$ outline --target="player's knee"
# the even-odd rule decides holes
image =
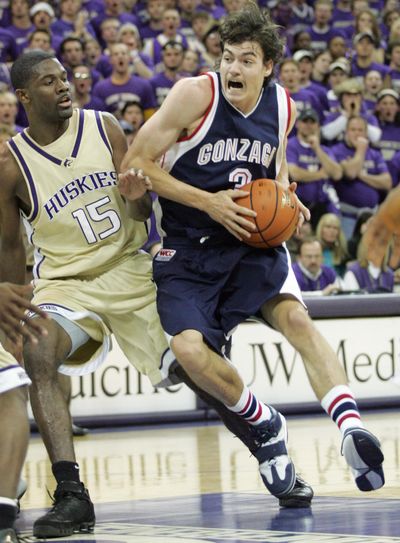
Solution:
[[[179,362],[189,375],[194,372],[201,372],[206,360],[206,351],[204,343],[202,340],[201,336],[195,337],[182,333],[174,337],[171,344],[172,349],[176,357]]]
[[[300,337],[310,337],[313,333],[314,326],[312,321],[302,306],[297,306],[289,309],[284,320],[282,333],[287,337],[295,336]]]

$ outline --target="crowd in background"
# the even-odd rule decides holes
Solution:
[[[361,236],[378,205],[400,180],[400,0],[315,0],[265,0],[259,3],[270,10],[272,19],[280,26],[285,52],[275,74],[276,80],[288,90],[297,107],[298,117],[295,128],[289,137],[287,153],[290,179],[298,184],[297,195],[311,209],[312,219],[289,243],[296,275],[303,290],[333,293],[343,289],[348,291],[391,292],[396,282],[400,282],[400,251],[395,243],[391,248],[383,267],[378,271],[365,259]],[[21,52],[36,49],[54,52],[66,68],[76,107],[108,111],[117,117],[130,143],[141,125],[161,104],[176,81],[214,69],[221,51],[218,30],[221,19],[228,13],[241,9],[245,0],[67,0],[31,3],[27,0],[0,0],[0,141],[5,141],[26,127],[26,118],[10,85],[9,67]],[[158,238],[151,236],[150,245]]]

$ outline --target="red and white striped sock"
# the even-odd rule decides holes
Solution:
[[[244,419],[250,424],[256,426],[265,422],[271,419],[272,414],[268,406],[258,400],[246,386],[243,389],[241,396],[237,404],[233,406],[225,406],[230,410],[234,412]]]
[[[355,427],[363,427],[363,424],[360,418],[360,414],[353,394],[349,387],[345,385],[337,385],[330,390],[321,400],[321,404],[323,408],[337,425],[342,433],[343,434],[347,429]]]

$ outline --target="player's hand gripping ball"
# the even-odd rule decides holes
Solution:
[[[236,199],[237,204],[257,212],[257,216],[254,219],[246,216],[246,220],[253,221],[258,230],[251,233],[251,237],[243,240],[246,244],[259,248],[269,248],[278,246],[289,239],[295,231],[297,226],[299,215],[299,208],[296,197],[290,190],[286,190],[276,181],[269,179],[257,179],[241,187],[240,190],[248,192],[248,196]]]

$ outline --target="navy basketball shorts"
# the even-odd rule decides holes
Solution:
[[[280,293],[282,287],[291,271],[290,258],[284,247],[267,250],[258,250],[242,244],[227,246],[208,246],[200,243],[184,244],[171,243],[160,250],[153,262],[153,273],[157,288],[157,307],[163,328],[167,335],[174,336],[187,329],[194,329],[202,334],[207,344],[217,352],[222,353],[234,328],[250,316],[261,316],[259,312],[263,304]]]

